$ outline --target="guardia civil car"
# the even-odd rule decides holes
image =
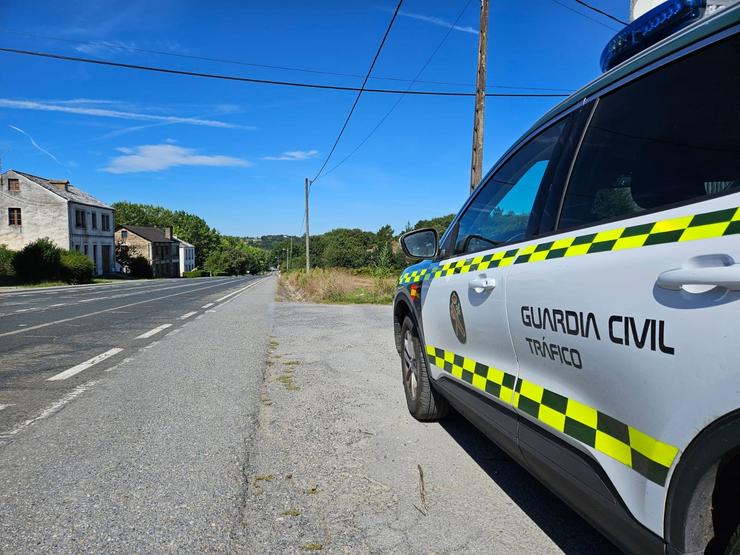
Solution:
[[[395,334],[409,412],[420,421],[442,418],[450,404],[622,549],[634,553],[740,553],[740,4],[700,0],[668,0],[633,22],[608,43],[601,60],[605,73],[545,115],[493,167],[439,240],[434,229],[413,231],[401,238],[406,255],[423,260],[403,271],[394,303]]]

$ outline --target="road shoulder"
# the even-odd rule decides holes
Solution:
[[[393,343],[391,307],[313,305],[276,302],[275,319],[256,435],[247,468],[248,486],[240,547],[250,553],[328,552],[411,553],[483,552],[490,553],[612,553],[611,545],[459,416],[443,424],[420,424],[408,415],[400,383],[400,367]]]

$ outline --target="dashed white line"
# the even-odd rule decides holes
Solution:
[[[189,312],[181,316],[180,317],[181,320],[183,320],[191,317],[196,314],[197,314],[197,311],[191,311],[193,312]]]
[[[66,306],[66,303],[58,303],[54,304],[48,306],[51,308],[56,307]]]
[[[172,324],[163,324],[136,337],[136,339],[145,339],[151,337],[164,330],[172,326]]]
[[[206,309],[211,307],[214,306],[215,303],[207,303],[206,305],[202,306],[202,309]]]
[[[0,404],[0,410],[3,410],[9,407],[14,405],[12,404]]]
[[[65,380],[121,352],[124,349],[118,348],[113,348],[84,362],[47,379],[47,381],[54,381]]]
[[[0,434],[0,440],[5,439],[9,439],[17,434],[27,427],[40,420],[47,418],[56,412],[65,405],[98,383],[98,379],[78,386],[71,391],[59,400],[55,402],[47,407],[34,417],[25,421],[14,429],[8,432]]]

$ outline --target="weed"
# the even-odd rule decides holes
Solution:
[[[310,551],[319,551],[323,549],[323,544],[317,543],[308,543],[303,546],[303,550]]]
[[[287,516],[296,517],[300,515],[301,513],[297,509],[293,508],[288,508],[290,509],[287,509],[280,514],[283,516]]]

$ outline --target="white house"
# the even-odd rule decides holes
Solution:
[[[181,276],[186,272],[192,271],[195,267],[195,246],[175,236],[172,238],[179,243],[179,254],[180,276]]]
[[[79,250],[92,259],[97,275],[113,271],[115,262],[114,221],[114,209],[70,184],[68,180],[49,179],[14,170],[10,170],[0,175],[0,243],[14,250],[20,250],[27,244],[41,238],[47,237],[60,247],[71,250]]]

